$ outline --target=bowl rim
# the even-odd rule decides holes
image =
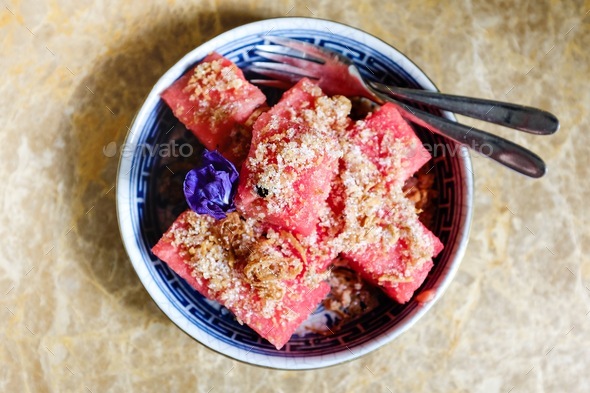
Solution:
[[[461,146],[458,156],[461,182],[460,183],[464,208],[460,220],[461,229],[457,235],[457,241],[454,245],[454,251],[436,283],[436,289],[434,297],[382,335],[359,346],[355,351],[339,351],[330,355],[316,355],[305,357],[271,356],[249,352],[218,341],[189,322],[166,298],[162,290],[153,282],[136,241],[131,218],[131,196],[128,191],[132,166],[132,157],[121,155],[117,171],[116,190],[117,217],[122,240],[130,260],[140,280],[152,299],[170,320],[188,335],[213,351],[245,363],[276,369],[301,370],[328,367],[359,358],[392,341],[406,331],[431,309],[444,293],[452,281],[459,267],[466,250],[471,226],[473,209],[473,173],[471,160],[467,147]],[[306,30],[327,30],[336,36],[346,31],[347,36],[371,46],[376,51],[391,57],[426,90],[439,91],[434,84],[422,70],[401,52],[381,39],[357,28],[333,21],[315,18],[297,17],[282,17],[257,21],[239,26],[225,32],[203,43],[186,54],[162,75],[153,87],[137,113],[127,134],[123,146],[135,146],[142,126],[160,99],[160,93],[184,73],[189,67],[209,53],[220,47],[236,36],[270,33],[274,28]],[[447,111],[442,114],[451,120],[456,121],[455,116]]]

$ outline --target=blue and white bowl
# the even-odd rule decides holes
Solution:
[[[300,39],[343,53],[356,63],[364,77],[390,84],[433,90],[435,86],[421,70],[401,53],[384,42],[362,31],[335,22],[306,18],[281,18],[256,22],[233,29],[203,44],[186,55],[159,79],[139,111],[127,136],[118,172],[117,189],[118,220],[125,247],[141,281],[158,306],[178,326],[201,343],[218,352],[246,363],[280,369],[310,369],[333,365],[359,357],[389,342],[408,329],[429,310],[442,295],[454,276],[465,251],[471,219],[473,181],[469,156],[465,150],[416,126],[416,130],[424,143],[431,147],[448,146],[428,163],[435,176],[435,186],[438,191],[436,215],[432,229],[445,245],[444,251],[436,258],[434,267],[419,292],[429,290],[435,295],[424,304],[414,299],[403,306],[384,297],[376,308],[347,322],[332,334],[325,336],[305,327],[331,322],[331,315],[320,308],[281,350],[277,350],[245,325],[240,325],[226,309],[200,295],[151,253],[150,249],[179,214],[186,209],[182,189],[183,176],[193,166],[201,148],[195,138],[176,119],[160,97],[160,93],[210,52],[215,51],[229,58],[242,68],[261,59],[254,50],[255,45],[265,43],[264,36],[269,34]],[[447,117],[454,120],[453,115],[442,113]]]

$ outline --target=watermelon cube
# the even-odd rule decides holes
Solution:
[[[395,243],[375,242],[361,245],[343,253],[348,260],[351,268],[361,274],[364,279],[380,287],[386,294],[399,303],[403,304],[410,300],[417,289],[422,285],[433,265],[432,259],[442,250],[443,246],[439,239],[431,232],[416,218],[409,226],[414,228],[404,228],[401,232],[399,240]]]
[[[252,139],[252,128],[254,123],[260,115],[269,109],[267,106],[263,105],[255,110],[243,124],[236,124],[231,131],[227,143],[222,143],[219,151],[224,157],[230,161],[239,169],[247,156],[250,148],[250,143]]]
[[[255,86],[249,83],[245,78],[242,71],[231,61],[216,53],[212,53],[196,66],[181,77],[161,94],[162,99],[169,105],[175,115],[199,140],[208,150],[230,150],[232,145],[238,143],[244,143],[243,138],[233,139],[240,136],[242,130],[235,129],[245,123],[257,107],[261,106],[266,100],[265,95]]]
[[[379,286],[391,297],[400,303],[407,302],[426,277],[433,265],[432,260],[442,249],[442,243],[420,221],[414,205],[404,194],[403,185],[406,179],[421,166],[429,155],[423,148],[421,143],[393,106],[384,105],[365,120],[357,122],[350,130],[350,142],[344,145],[343,163],[337,183],[342,190],[344,205],[342,212],[344,223],[343,237],[347,246],[341,253],[349,262],[350,266],[367,280]]]
[[[293,235],[284,231],[262,228],[253,220],[242,220],[237,213],[231,213],[224,219],[218,221],[207,215],[201,215],[189,210],[181,214],[152,250],[154,254],[167,263],[169,267],[207,298],[218,301],[232,312],[240,323],[245,323],[278,349],[284,346],[297,328],[317,306],[329,291],[329,285],[323,280],[324,276],[315,265],[308,263],[304,255],[305,251]]]
[[[376,166],[387,183],[402,184],[431,158],[429,153],[408,123],[404,120],[394,104],[386,103],[363,120],[357,121],[350,130],[350,137],[353,143],[359,146],[364,155]]]
[[[323,208],[319,210],[319,219],[315,229],[310,235],[304,236],[298,235],[301,243],[307,250],[307,259],[318,265],[322,269],[327,269],[344,249],[347,241],[343,236],[344,226],[345,221],[343,217],[345,204],[345,188],[341,180],[340,176],[336,176],[332,181],[328,198],[324,204]]]
[[[339,235],[343,229],[341,219],[334,212],[326,206],[320,214],[318,224],[314,230],[310,235],[304,236],[296,234],[297,238],[302,246],[306,251],[306,257],[308,262],[318,267],[318,271],[325,271],[332,263],[343,249],[342,240]]]
[[[279,102],[267,112],[261,115],[254,124],[252,143],[249,154],[240,172],[240,180],[236,200],[236,206],[243,215],[304,235],[310,234],[316,226],[322,206],[329,194],[331,181],[338,169],[338,158],[342,155],[337,133],[349,125],[350,100],[342,96],[330,97],[325,96],[316,84],[304,78],[284,94]]]

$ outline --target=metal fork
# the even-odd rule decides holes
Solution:
[[[251,81],[256,84],[286,89],[304,77],[315,80],[326,94],[364,97],[378,104],[389,102],[395,103],[404,118],[433,132],[480,152],[486,147],[489,152],[488,157],[522,174],[535,178],[543,176],[546,171],[545,163],[538,155],[508,140],[475,128],[463,125],[407,105],[397,101],[393,97],[421,103],[538,135],[546,135],[554,133],[559,127],[559,121],[553,114],[534,108],[488,100],[449,95],[421,90],[397,88],[370,81],[365,81],[352,61],[345,56],[331,50],[297,40],[275,36],[265,36],[266,41],[276,45],[258,45],[256,49],[258,55],[273,62],[255,62],[247,69],[273,79],[255,79]]]

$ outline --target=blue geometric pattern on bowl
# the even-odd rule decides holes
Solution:
[[[414,300],[405,305],[400,305],[383,296],[376,308],[344,324],[332,335],[315,334],[312,329],[302,336],[294,335],[280,352],[245,325],[239,324],[230,312],[215,302],[207,300],[151,253],[150,249],[179,214],[187,208],[182,191],[182,182],[187,171],[193,167],[201,149],[197,140],[176,119],[169,108],[160,100],[141,127],[129,174],[129,191],[131,207],[131,224],[137,244],[153,281],[165,295],[169,302],[191,323],[227,345],[249,352],[274,357],[302,357],[330,355],[337,351],[349,350],[354,353],[356,348],[392,329],[422,305]],[[303,40],[340,52],[352,59],[365,78],[401,86],[420,87],[417,81],[397,64],[363,43],[343,36],[336,36],[329,31],[302,29],[272,30],[272,35],[280,35]],[[464,205],[456,176],[464,172],[461,161],[445,154],[434,158],[428,164],[435,179],[435,187],[438,193],[435,203],[437,208],[432,229],[444,244],[453,244],[459,233],[457,229],[463,217],[454,210]],[[259,34],[248,35],[217,48],[218,52],[232,60],[241,68],[261,59],[253,49],[254,45],[265,43]],[[424,290],[432,288],[446,268],[438,262],[449,258],[450,248],[446,248],[435,260],[435,265],[422,287]],[[419,127],[414,127],[425,144],[433,146],[450,142]],[[193,153],[173,156],[153,153],[163,146],[182,146],[179,153]],[[320,308],[310,317],[316,321],[331,323],[330,315]],[[424,107],[426,111],[436,112]]]

